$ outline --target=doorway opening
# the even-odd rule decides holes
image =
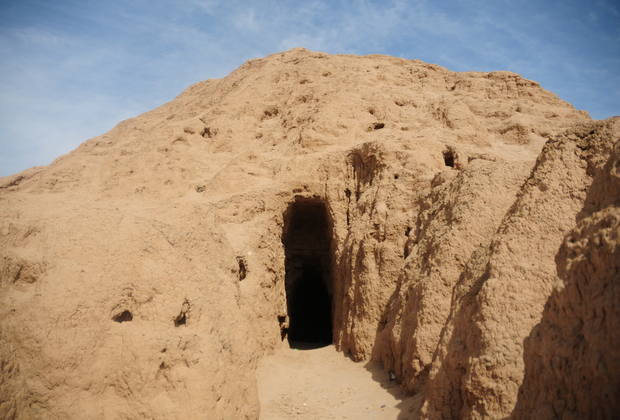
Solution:
[[[289,319],[288,339],[290,346],[300,347],[298,343],[311,343],[316,347],[332,344],[332,281],[330,252],[331,248],[331,227],[328,219],[325,203],[314,199],[298,198],[289,208],[285,214],[284,221],[283,243],[285,248],[286,266],[285,284]]]

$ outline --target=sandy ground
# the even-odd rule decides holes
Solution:
[[[333,345],[321,348],[303,350],[303,345],[297,345],[298,349],[284,347],[276,351],[273,355],[264,357],[260,362],[257,374],[261,412],[260,420],[281,420],[294,418],[303,420],[342,419],[413,420],[419,418],[411,412],[417,412],[421,396],[408,397],[402,394],[399,385],[394,381],[390,381],[388,373],[383,372],[381,366],[373,363],[356,363],[337,351]]]

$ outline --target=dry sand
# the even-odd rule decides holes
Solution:
[[[335,349],[334,345],[318,348],[304,350],[304,346],[300,344],[292,348],[284,347],[278,350],[272,355],[264,357],[259,364],[257,375],[261,411],[260,420],[281,420],[293,418],[303,420],[332,419],[354,419],[377,420],[400,419],[418,419],[410,412],[415,407],[419,409],[420,396],[407,397],[395,381],[390,381],[388,373],[375,363],[356,363]]]

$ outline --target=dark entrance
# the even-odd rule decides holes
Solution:
[[[289,319],[288,342],[300,342],[320,344],[332,344],[332,328],[331,303],[332,285],[330,251],[331,232],[324,203],[314,200],[300,198],[290,206],[285,216],[283,239],[286,257],[286,290]]]

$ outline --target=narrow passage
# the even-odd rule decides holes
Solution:
[[[325,205],[322,201],[299,199],[289,207],[284,216],[283,244],[285,249],[286,263],[285,284],[289,319],[288,338],[291,345],[295,342],[315,343],[325,345],[332,344],[332,282],[330,257],[331,237],[331,230]]]

